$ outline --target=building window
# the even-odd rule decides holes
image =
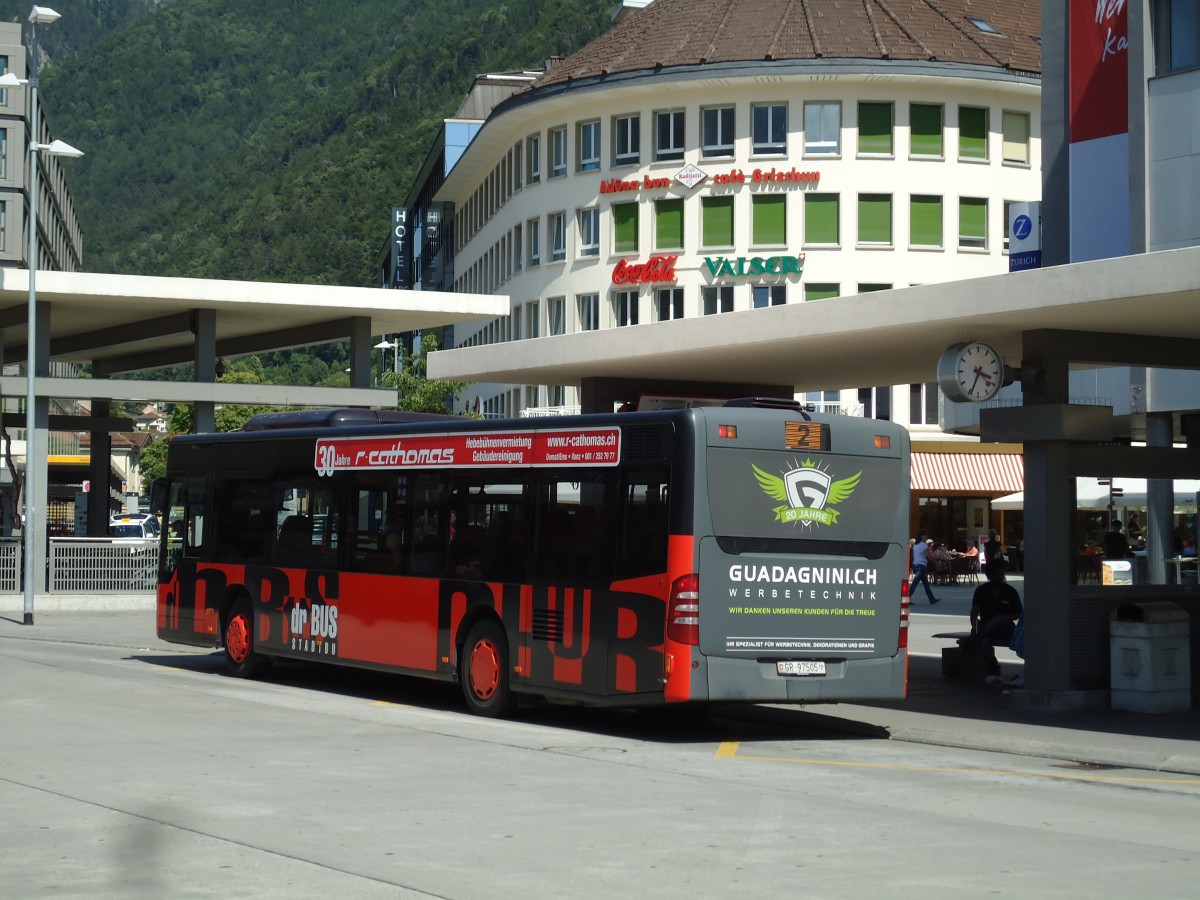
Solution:
[[[734,307],[734,288],[730,286],[707,286],[702,288],[703,315],[711,315],[721,313],[732,312]]]
[[[710,196],[701,198],[702,230],[702,245],[706,247],[732,247],[734,242],[734,201],[732,196]]]
[[[7,55],[0,55],[0,75],[6,74],[10,71],[8,65],[9,60]],[[7,104],[8,93],[6,90],[0,89],[0,105]]]
[[[858,399],[863,409],[863,417],[881,420],[891,420],[891,389],[889,385],[870,388],[859,388],[858,393]]]
[[[782,305],[786,305],[786,285],[754,285],[752,291],[752,306],[756,309]]]
[[[1003,131],[1002,154],[1003,162],[1025,165],[1030,164],[1030,116],[1026,113],[1003,111],[1002,116],[1002,127]]]
[[[865,245],[892,246],[892,195],[876,194],[860,194],[858,198],[858,243]]]
[[[782,155],[786,153],[787,135],[787,114],[788,108],[786,104],[760,104],[751,106],[753,153],[759,155]]]
[[[548,321],[549,333],[552,335],[560,335],[565,334],[565,297],[555,297],[548,300]]]
[[[734,106],[706,108],[701,111],[703,136],[702,137],[702,157],[707,158],[717,158],[732,157],[734,149]]]
[[[938,385],[934,382],[930,383],[916,384],[910,384],[910,425],[938,425]]]
[[[541,247],[540,236],[540,219],[531,219],[526,222],[527,227],[528,243],[528,267],[535,267],[540,265],[540,251]]]
[[[684,314],[684,293],[682,288],[665,288],[657,291],[657,305],[658,321],[664,321],[682,319]]]
[[[913,195],[910,200],[910,223],[909,245],[916,247],[942,247],[942,200],[941,196],[925,195]]]
[[[7,250],[7,201],[0,199],[0,251]]]
[[[910,156],[919,157],[942,158],[944,154],[943,143],[943,107],[938,105],[912,103],[910,107]]]
[[[512,156],[513,160],[511,169],[512,175],[512,193],[519,191],[522,187],[522,181],[524,172],[523,167],[523,144],[519,142],[513,146]]]
[[[526,184],[533,184],[540,181],[540,135],[532,135],[527,138],[526,145],[526,160],[527,164],[526,179]]]
[[[577,148],[578,156],[578,171],[583,172],[600,170],[600,133],[601,125],[599,119],[586,122],[579,123],[578,128]]]
[[[835,283],[806,283],[804,289],[804,296],[805,302],[834,298],[840,296],[840,285]]]
[[[635,202],[613,204],[611,211],[613,226],[613,252],[618,253],[633,253],[639,250],[639,233],[638,229],[639,217],[639,204]]]
[[[567,136],[565,126],[549,131],[550,139],[549,177],[553,178],[565,176],[567,171]]]
[[[599,329],[599,297],[597,293],[578,295],[577,302],[577,307],[579,326],[579,331],[590,331]]]
[[[804,104],[805,148],[805,155],[815,155],[832,156],[840,154],[840,133],[841,105],[835,102],[813,102]]]
[[[970,249],[987,249],[987,198],[968,198],[964,197],[959,199],[959,247]]]
[[[638,295],[636,291],[619,291],[612,295],[613,318],[618,327],[638,324]]]
[[[684,133],[685,119],[683,110],[660,112],[655,114],[655,160],[660,161],[681,161],[684,157]]]
[[[524,259],[523,252],[523,235],[522,226],[518,224],[513,228],[511,250],[512,272],[520,272],[522,268]]]
[[[564,261],[566,256],[566,224],[565,213],[560,212],[550,214],[551,247],[550,261]]]
[[[534,300],[529,302],[526,306],[526,333],[528,338],[535,338],[540,336],[540,310],[538,301]]]
[[[1153,11],[1153,24],[1155,55],[1155,70],[1157,75],[1163,75],[1200,66],[1200,0],[1155,0]]]
[[[862,102],[858,103],[858,155],[889,156],[893,155],[893,107],[891,103]]]
[[[786,217],[786,195],[782,194],[755,195],[751,199],[752,227],[752,244],[756,246],[783,245],[787,244]]]
[[[583,257],[594,257],[599,255],[599,209],[594,207],[578,210],[579,238],[580,242],[579,255]]]
[[[7,130],[0,127],[0,179],[7,178]]]
[[[839,194],[805,194],[805,228],[804,241],[805,245],[823,245],[836,246],[839,242],[840,227],[839,214]]]
[[[1003,204],[1003,252],[1008,253],[1010,249],[1010,228],[1012,215],[1011,214],[1011,208],[1014,201],[1009,201],[1005,200]]]
[[[613,121],[614,132],[613,136],[614,158],[613,164],[617,166],[628,165],[637,165],[640,161],[640,117],[636,115],[616,117]]]
[[[988,110],[984,108],[968,107],[959,107],[959,159],[987,160],[988,156],[987,147],[988,125]]]
[[[683,247],[683,199],[661,199],[655,202],[655,249],[678,249]]]
[[[889,283],[859,283],[857,287],[858,293],[861,294],[876,292],[887,291],[892,289],[893,285]]]

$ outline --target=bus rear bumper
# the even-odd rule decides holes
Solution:
[[[790,702],[828,702],[891,698],[900,699],[905,695],[906,667],[906,652],[902,649],[893,657],[853,660],[827,660],[825,675],[811,676],[779,675],[774,660],[764,661],[711,657],[705,658],[706,682],[696,686],[708,696],[692,698],[715,701]]]

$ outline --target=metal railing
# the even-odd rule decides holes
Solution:
[[[102,538],[50,538],[47,558],[48,592],[53,593],[106,593],[154,590],[158,560],[158,543],[157,539],[133,540]],[[6,539],[0,542],[0,592],[19,592],[24,588],[20,574],[22,570],[22,544],[20,540]]]

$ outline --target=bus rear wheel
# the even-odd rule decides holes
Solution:
[[[509,657],[507,641],[499,623],[492,619],[485,619],[475,624],[468,633],[460,660],[459,673],[461,687],[471,713],[488,717],[505,717],[515,709],[515,699],[509,681]]]
[[[269,661],[257,653],[254,648],[253,612],[249,600],[243,598],[236,601],[232,607],[226,620],[223,634],[227,668],[234,676],[242,678],[254,678],[264,673],[269,666]]]

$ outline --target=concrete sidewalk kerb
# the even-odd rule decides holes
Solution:
[[[945,642],[930,637],[955,619],[943,609],[955,603],[942,602],[934,615],[916,614],[910,636],[909,695],[905,700],[854,704],[811,705],[804,707],[767,705],[730,709],[738,717],[766,718],[781,725],[956,748],[985,751],[1078,764],[1139,769],[1153,772],[1200,776],[1200,714],[1196,711],[1151,715],[1105,709],[1066,713],[1028,713],[1012,709],[1010,689],[943,678],[940,671],[940,649]],[[0,610],[0,642],[25,639],[87,643],[118,647],[175,648],[156,637],[153,595],[124,595],[125,605],[114,608],[52,609],[49,603],[37,609],[34,625],[23,625],[20,610]],[[1011,656],[1000,658],[1010,675],[1019,670],[1020,661]]]

